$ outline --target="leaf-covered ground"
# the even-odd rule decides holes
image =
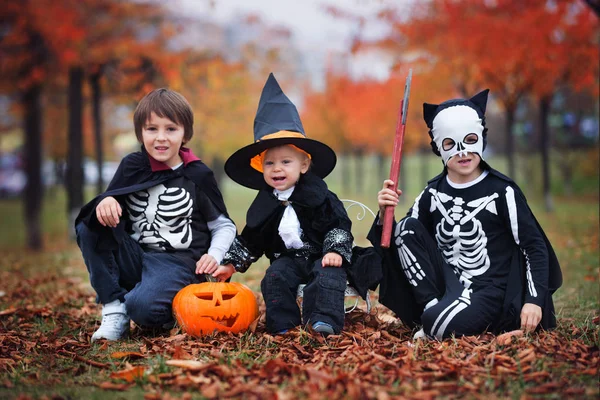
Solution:
[[[0,214],[4,229],[0,231],[0,391],[0,398],[91,399],[259,398],[266,399],[410,398],[415,399],[444,398],[599,398],[599,388],[599,236],[598,197],[557,202],[557,211],[552,214],[536,212],[557,252],[563,271],[564,283],[555,296],[559,326],[555,331],[529,335],[463,337],[442,341],[413,341],[412,333],[376,302],[370,316],[359,310],[349,314],[343,334],[325,339],[300,329],[276,337],[266,334],[262,317],[253,331],[238,335],[216,335],[199,339],[192,338],[177,330],[158,332],[143,331],[133,325],[132,338],[116,343],[90,343],[90,337],[99,324],[100,309],[95,303],[86,270],[76,245],[66,239],[63,231],[50,228],[64,226],[64,218],[60,212],[45,213],[53,224],[46,225],[45,252],[33,253],[21,249],[12,239],[22,234],[16,221],[7,223],[21,211],[3,203]],[[257,294],[261,308],[259,285],[265,265],[258,265],[233,279],[246,283]],[[62,210],[64,205],[58,202],[51,210]],[[356,233],[356,237],[364,237],[367,230]]]
[[[343,334],[325,339],[304,330],[295,330],[281,336],[271,336],[265,332],[262,317],[252,332],[236,335],[220,334],[197,339],[178,331],[148,332],[133,326],[131,339],[116,343],[90,343],[90,338],[98,323],[99,308],[82,278],[73,275],[44,272],[28,277],[15,269],[1,272],[3,309],[0,313],[0,397],[21,398],[119,398],[252,398],[269,399],[305,398],[309,399],[364,398],[388,399],[396,397],[422,399],[447,397],[486,398],[509,397],[534,398],[543,394],[559,398],[596,398],[598,394],[598,317],[586,324],[577,324],[562,318],[558,329],[529,336],[519,335],[464,337],[441,342],[412,340],[412,332],[400,324],[386,309],[379,305],[369,315],[362,311],[350,312]],[[64,262],[67,272],[74,261],[67,258],[42,259],[38,262]]]

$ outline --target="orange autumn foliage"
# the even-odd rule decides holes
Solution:
[[[523,95],[530,93],[541,95],[551,94],[558,84],[572,85],[576,90],[587,88],[598,94],[598,18],[582,2],[575,0],[548,2],[544,0],[498,0],[493,2],[482,0],[467,1],[436,0],[429,2],[416,2],[410,18],[405,18],[392,7],[381,15],[393,30],[390,36],[376,44],[400,57],[408,52],[417,53],[420,68],[434,70],[435,74],[448,80],[463,95],[471,94],[485,87],[491,88],[492,94],[508,107],[514,106]]]
[[[328,76],[326,89],[322,92],[312,92],[307,96],[303,118],[305,128],[309,136],[322,140],[341,152],[360,152],[390,155],[393,142],[400,103],[404,94],[405,70],[381,82],[371,79],[355,81],[346,76],[336,76],[332,74]],[[421,117],[420,95],[414,93],[414,88],[420,84],[419,80],[413,80],[413,90],[411,94],[404,148],[407,154],[429,141]]]

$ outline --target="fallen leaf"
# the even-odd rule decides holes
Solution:
[[[112,390],[123,391],[127,390],[135,384],[131,383],[119,383],[107,382],[103,382],[97,385],[97,386],[105,390]]]
[[[145,355],[142,354],[138,352],[114,352],[111,354],[111,358],[116,359],[126,359],[124,358],[130,359],[134,359],[145,358]]]
[[[193,360],[167,360],[166,365],[177,367],[192,371],[199,371],[205,369],[209,367],[214,364]]]
[[[142,366],[136,366],[129,368],[111,373],[110,377],[114,379],[120,379],[124,380],[128,382],[133,382],[138,379],[142,378],[147,368],[148,367]]]
[[[525,333],[521,330],[512,330],[514,331],[507,332],[497,336],[496,340],[498,344],[503,345],[507,345],[511,344],[512,340],[513,337],[517,338],[523,336],[524,334]]]
[[[9,315],[16,313],[19,309],[20,308],[10,308],[0,311],[0,316],[4,316]]]
[[[214,383],[210,385],[206,385],[202,387],[201,392],[202,396],[203,396],[209,399],[212,399],[217,397],[219,389],[219,384],[215,382],[216,383]]]

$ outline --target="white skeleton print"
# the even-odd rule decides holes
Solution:
[[[438,316],[433,324],[429,334],[439,340],[442,340],[447,327],[454,317],[460,312],[471,305],[471,297],[472,289],[465,288],[459,297],[444,309]]]
[[[137,192],[127,196],[127,206],[134,233],[131,236],[141,244],[153,249],[164,250],[168,248],[177,249],[187,249],[192,242],[191,225],[192,208],[193,203],[190,193],[182,188],[168,188],[160,184],[147,190]]]
[[[414,232],[410,230],[405,230],[406,219],[397,225],[395,235],[395,242],[403,270],[409,282],[413,286],[417,287],[417,280],[422,280],[425,276],[423,271],[412,251],[408,248],[404,242],[403,237],[408,234],[414,234]]]
[[[487,250],[487,237],[481,223],[475,216],[484,209],[497,215],[496,206],[494,200],[499,197],[498,193],[468,202],[465,209],[464,200],[460,197],[452,197],[434,189],[428,189],[432,195],[430,212],[437,210],[443,215],[443,219],[436,227],[436,240],[446,262],[454,267],[463,285],[468,288],[471,284],[470,278],[484,274],[490,268],[490,261]],[[447,210],[445,204],[451,202],[451,207]]]

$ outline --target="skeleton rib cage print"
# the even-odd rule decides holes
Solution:
[[[132,237],[145,247],[157,250],[177,250],[189,248],[192,241],[192,230],[191,226],[193,207],[192,197],[186,189],[178,187],[168,188],[160,184],[149,189],[130,194],[126,201],[133,232]]]

